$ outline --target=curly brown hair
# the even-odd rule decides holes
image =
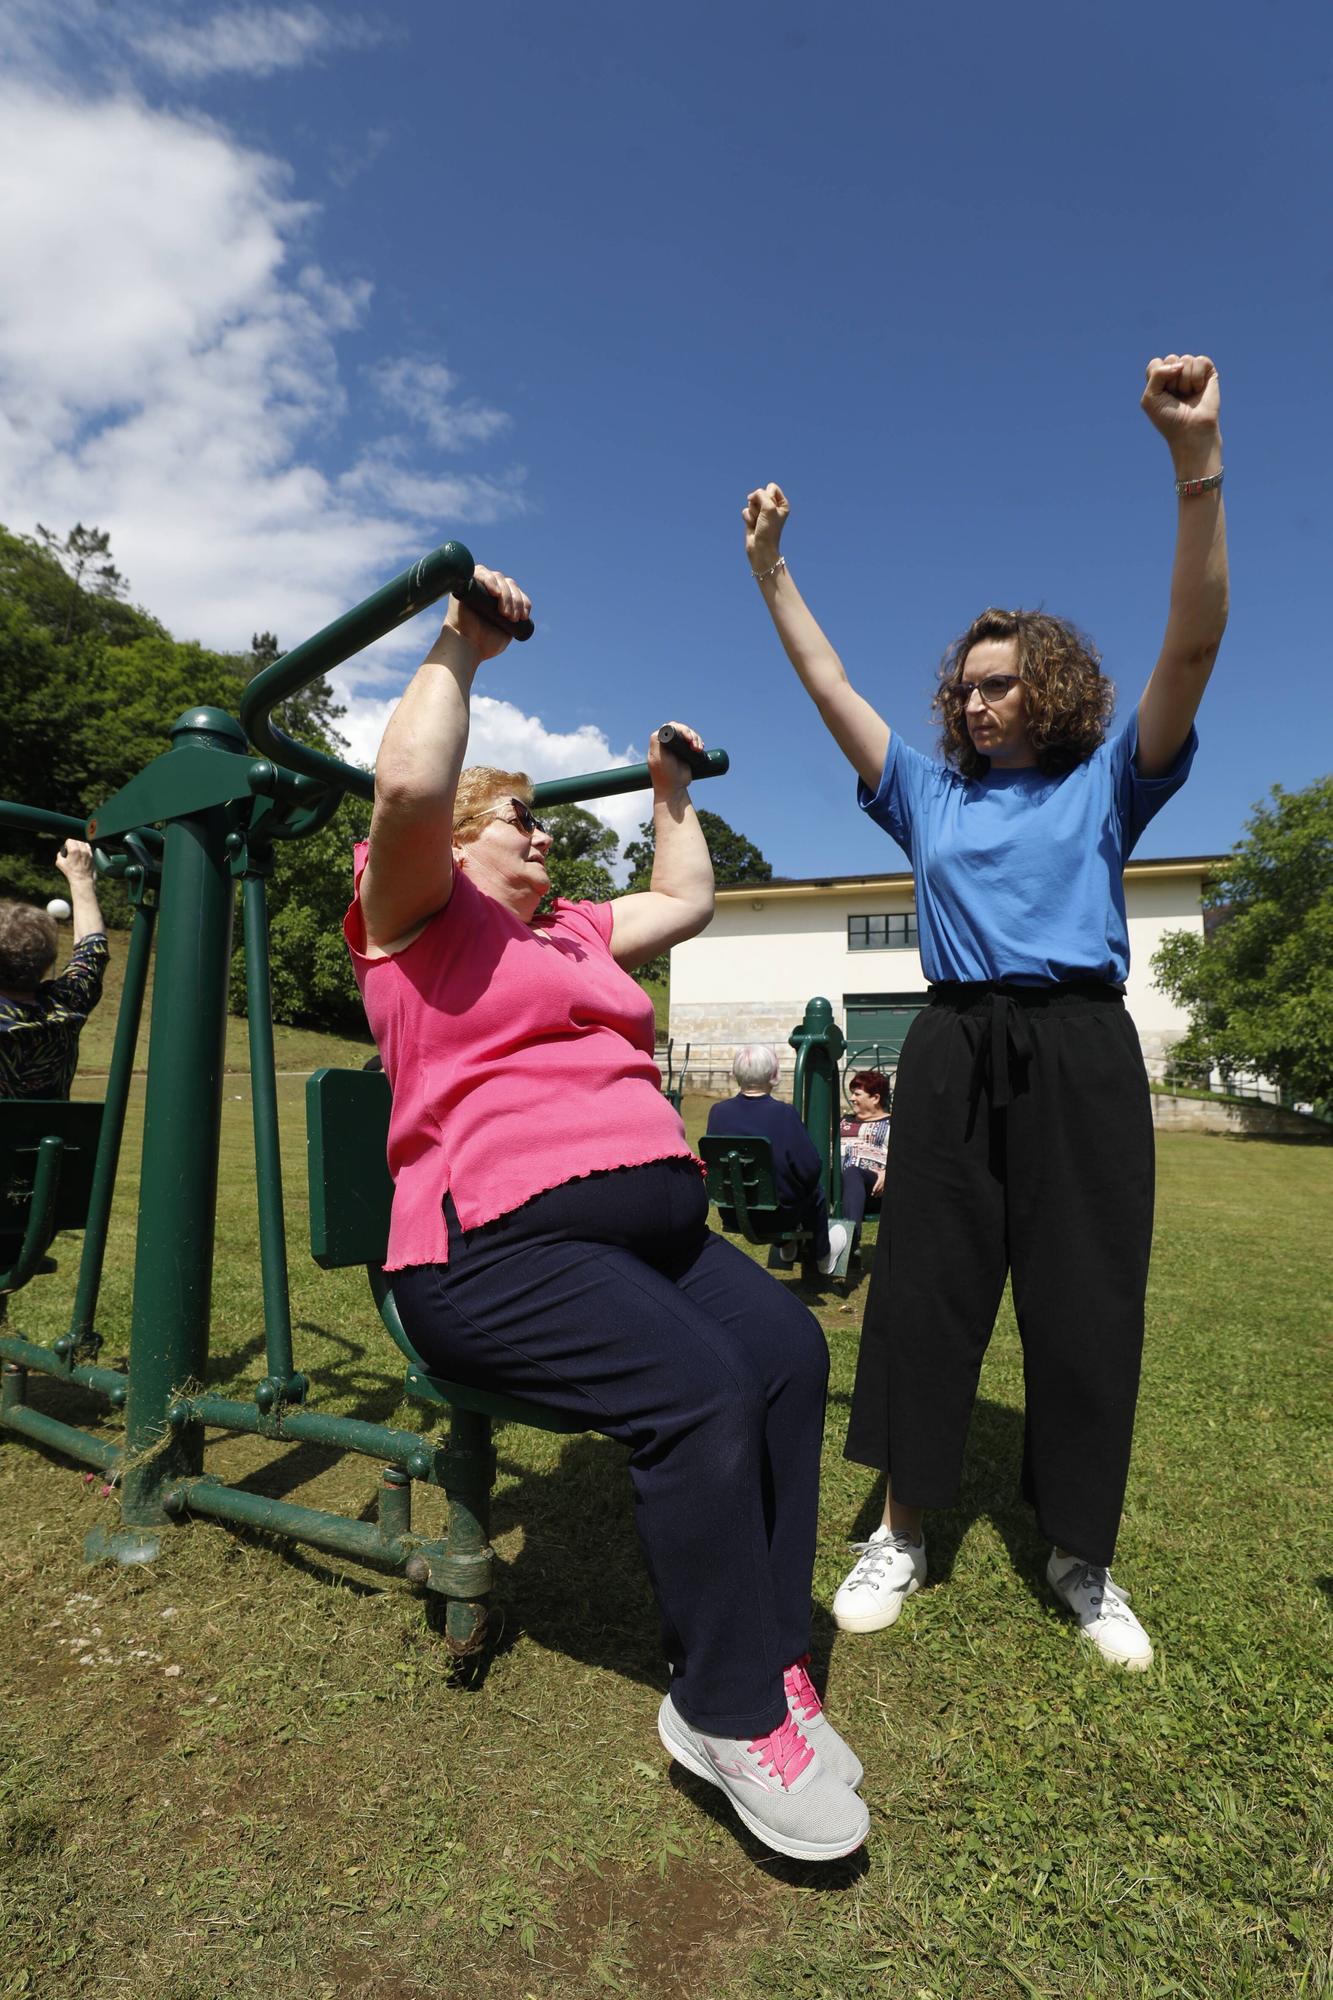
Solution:
[[[19,994],[31,994],[50,973],[58,953],[59,936],[55,922],[48,913],[33,906],[14,901],[0,901],[0,987]]]
[[[1115,699],[1114,685],[1101,672],[1100,656],[1090,640],[1070,622],[1042,612],[990,608],[982,612],[944,654],[931,711],[941,718],[944,760],[966,778],[977,778],[987,773],[991,760],[976,750],[967,727],[964,708],[950,702],[945,690],[958,685],[969,651],[982,640],[1016,640],[1017,669],[1025,688],[1027,730],[1042,772],[1060,776],[1087,758],[1103,741]]]

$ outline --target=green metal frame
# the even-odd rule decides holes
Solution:
[[[448,542],[254,678],[243,697],[240,721],[210,707],[187,711],[170,730],[171,746],[83,823],[18,802],[0,802],[0,825],[30,834],[94,839],[99,871],[125,879],[135,914],[105,1106],[52,1106],[37,1135],[20,1229],[0,1238],[11,1291],[51,1266],[45,1255],[53,1228],[70,1227],[71,1117],[101,1115],[90,1176],[86,1143],[79,1162],[83,1249],[70,1331],[47,1348],[0,1324],[0,1427],[103,1470],[119,1484],[120,1526],[88,1538],[88,1557],[150,1561],[172,1522],[204,1515],[297,1540],[400,1573],[446,1598],[446,1638],[463,1653],[483,1639],[492,1567],[485,1522],[494,1466],[489,1427],[494,1418],[573,1429],[556,1414],[432,1378],[397,1326],[387,1288],[377,1279],[383,1321],[408,1356],[407,1393],[453,1414],[447,1446],[416,1434],[306,1410],[307,1379],[294,1368],[272,1034],[265,885],[276,840],[299,838],[328,822],[347,793],[373,796],[372,775],[292,741],[272,719],[275,706],[473,576],[470,552]],[[238,882],[244,926],[266,1371],[249,1403],[215,1396],[198,1385],[207,1383],[228,967]],[[383,1467],[376,1521],[366,1522],[234,1489],[203,1472],[205,1427],[328,1446],[379,1458]],[[156,948],[157,965],[149,1043],[128,1371],[98,1367],[97,1306],[150,954]],[[25,1391],[30,1371],[74,1382],[126,1412],[123,1444],[28,1408]],[[649,787],[647,765],[537,785],[538,805],[606,797]],[[448,1541],[428,1542],[411,1533],[411,1483],[438,1484],[451,1501]],[[341,1172],[362,1175],[364,1155],[345,1154]],[[701,776],[722,775],[729,759],[718,750]]]

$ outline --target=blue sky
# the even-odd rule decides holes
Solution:
[[[1333,436],[1330,367],[1333,15],[1312,3],[1206,10],[836,6],[544,6],[226,7],[0,5],[0,258],[23,278],[0,317],[0,517],[14,528],[92,520],[107,528],[136,594],[181,634],[232,647],[268,627],[289,645],[437,542],[455,535],[530,588],[540,631],[479,681],[476,746],[546,776],[641,756],[650,726],[674,714],[732,752],[734,774],[702,795],[790,875],[898,868],[899,852],[854,811],[851,780],[778,650],[742,556],[738,510],[750,485],[776,477],[791,496],[790,564],[860,685],[908,740],[928,748],[932,669],[947,640],[985,603],[1044,604],[1092,632],[1128,708],[1152,665],[1165,613],[1174,512],[1169,455],[1136,406],[1146,360],[1171,348],[1209,351],[1221,369],[1234,606],[1190,784],[1146,836],[1143,855],[1223,851],[1269,785],[1304,786],[1328,767],[1326,598]],[[354,746],[365,757],[428,632],[416,628],[345,676]],[[639,814],[634,803],[607,812],[622,833]]]

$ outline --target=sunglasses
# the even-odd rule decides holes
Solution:
[[[986,707],[993,707],[1007,696],[1013,687],[1021,683],[1022,677],[1014,674],[994,674],[972,682],[962,680],[946,683],[940,690],[941,701],[950,709],[965,710],[973,693],[978,693]]]
[[[472,819],[505,816],[505,806],[512,807],[514,816],[506,822],[515,825],[529,837],[535,832],[545,834],[548,830],[526,802],[516,797],[510,797],[504,804],[463,815],[455,824],[460,824]]]

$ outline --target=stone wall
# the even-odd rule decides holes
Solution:
[[[1266,1103],[1238,1103],[1220,1099],[1195,1099],[1154,1091],[1151,1096],[1155,1129],[1166,1131],[1190,1131],[1254,1137],[1282,1137],[1326,1144],[1333,1143],[1333,1127],[1309,1116]]]

